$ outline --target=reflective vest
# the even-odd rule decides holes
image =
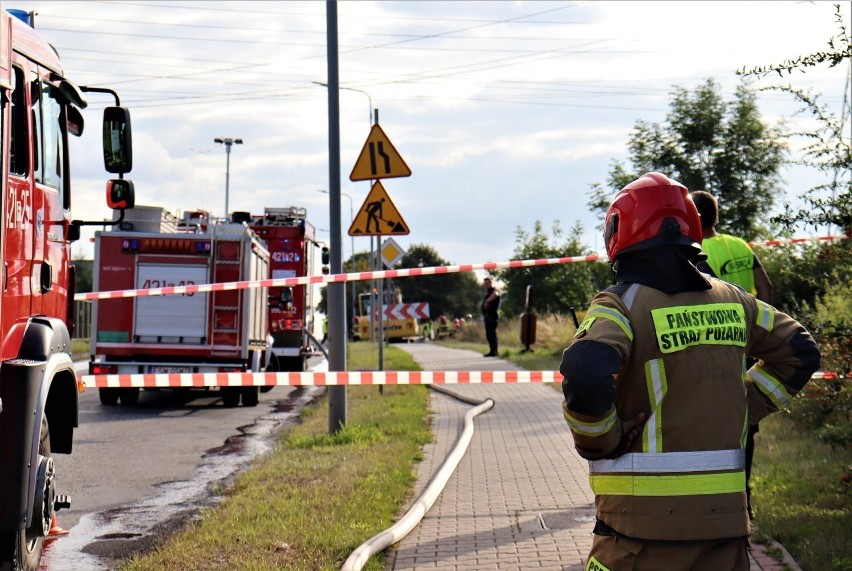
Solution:
[[[708,256],[707,263],[713,271],[716,277],[725,281],[738,285],[750,293],[757,294],[754,279],[754,270],[756,262],[756,257],[747,242],[737,237],[724,234],[717,234],[716,236],[705,238],[702,242],[702,251]]]
[[[646,286],[623,284],[597,295],[572,344],[595,343],[611,347],[620,357],[620,368],[614,376],[614,402],[605,414],[583,414],[563,404],[563,412],[580,454],[589,459],[589,480],[596,497],[597,517],[622,535],[645,540],[714,540],[745,536],[750,532],[746,508],[744,447],[748,425],[787,405],[818,365],[819,354],[810,336],[795,320],[727,283],[714,279],[711,290],[670,295]],[[628,453],[615,459],[600,458],[594,451],[612,450],[621,437],[622,421],[635,418],[642,411],[647,416],[641,436],[635,439]],[[600,385],[576,379],[572,391],[600,391]],[[746,354],[764,359],[749,370],[744,369]],[[589,395],[573,393],[581,403]],[[563,370],[568,383],[572,382],[571,372]]]

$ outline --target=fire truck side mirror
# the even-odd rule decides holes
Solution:
[[[106,197],[107,205],[112,209],[117,210],[132,209],[135,204],[135,194],[133,182],[128,179],[111,179],[107,181],[106,190]]]
[[[129,111],[126,107],[112,106],[104,108],[103,123],[103,146],[105,170],[110,173],[117,174],[129,173],[132,169],[132,146],[131,127]]]

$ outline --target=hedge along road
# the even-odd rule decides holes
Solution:
[[[58,493],[70,496],[71,508],[57,512],[58,524],[71,533],[46,540],[41,569],[48,571],[90,571],[116,568],[118,560],[151,548],[159,537],[178,528],[200,508],[217,502],[216,491],[253,458],[270,450],[275,430],[294,418],[299,408],[321,393],[322,388],[274,387],[270,392],[261,392],[258,406],[225,408],[217,392],[192,391],[182,395],[167,391],[141,391],[138,406],[105,406],[100,403],[97,389],[88,388],[80,396],[79,426],[75,431],[72,455],[55,454]],[[309,366],[325,368],[325,361],[313,358]]]

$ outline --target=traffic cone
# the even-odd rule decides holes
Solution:
[[[68,535],[71,532],[59,526],[57,520],[55,512],[52,517],[51,526],[49,531],[46,537],[56,537]]]

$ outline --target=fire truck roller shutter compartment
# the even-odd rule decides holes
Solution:
[[[138,297],[136,301],[134,338],[139,342],[148,343],[171,343],[202,344],[206,342],[207,321],[207,293],[195,293],[188,294]],[[205,284],[209,282],[209,270],[207,265],[182,265],[147,263],[138,263],[136,288],[161,287],[167,285],[175,286]]]

